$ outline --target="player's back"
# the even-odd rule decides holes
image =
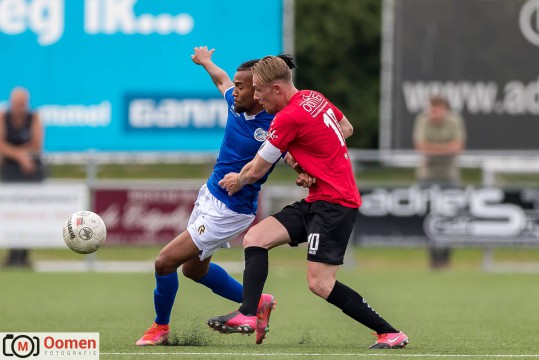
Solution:
[[[295,159],[307,173],[317,178],[317,184],[309,189],[308,201],[324,200],[350,207],[359,207],[361,202],[344,137],[340,129],[339,122],[343,116],[342,112],[332,104],[320,93],[308,90],[303,90],[295,94],[290,100],[289,105],[279,112],[274,122],[283,122],[285,135],[279,132],[279,125],[270,127],[270,136],[284,136],[289,142],[287,148]]]

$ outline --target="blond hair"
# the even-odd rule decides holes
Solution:
[[[256,75],[262,83],[270,83],[277,80],[282,80],[286,82],[291,82],[292,78],[291,71],[289,67],[285,61],[278,57],[274,56],[266,56],[257,62],[252,68],[253,75]]]

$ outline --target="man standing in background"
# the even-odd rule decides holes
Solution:
[[[459,114],[451,111],[448,101],[443,96],[432,96],[429,101],[429,105],[426,111],[418,116],[415,120],[413,135],[413,140],[416,150],[423,156],[417,171],[417,178],[421,187],[439,186],[443,188],[450,188],[459,186],[460,178],[460,170],[457,163],[457,157],[464,149],[466,137],[466,132],[463,119]],[[437,247],[430,244],[429,251],[431,268],[447,268],[450,263],[450,249]]]

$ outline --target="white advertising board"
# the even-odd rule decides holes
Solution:
[[[74,212],[89,209],[89,193],[87,185],[83,183],[42,183],[40,184],[0,184],[0,248],[43,248],[66,247],[61,234],[65,220]]]

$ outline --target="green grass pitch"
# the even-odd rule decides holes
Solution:
[[[306,285],[305,262],[305,249],[291,249],[284,247],[270,252],[270,275],[264,291],[274,293],[278,301],[277,308],[272,315],[270,331],[263,345],[255,345],[255,336],[222,335],[211,330],[204,322],[207,318],[234,310],[238,305],[212,294],[207,288],[180,277],[180,287],[171,319],[171,346],[151,347],[137,347],[133,344],[151,324],[154,316],[152,299],[154,280],[152,273],[41,273],[25,270],[0,270],[0,332],[100,332],[101,359],[284,359],[415,358],[419,359],[440,358],[484,359],[489,358],[539,358],[539,342],[536,337],[539,326],[539,273],[506,273],[484,272],[480,270],[480,255],[466,250],[456,254],[453,270],[433,272],[426,267],[422,250],[357,250],[357,265],[341,268],[337,279],[360,292],[374,308],[391,323],[408,334],[411,344],[404,350],[366,350],[375,340],[370,330],[351,320],[336,308],[310,293]],[[233,249],[216,253],[215,261],[241,261],[241,250]],[[146,254],[133,256],[151,259],[156,253],[155,249],[137,250]],[[107,259],[111,250],[104,248],[97,253]],[[82,259],[78,255],[68,254],[67,259]],[[241,274],[236,272],[235,277],[241,280]],[[54,252],[53,258],[63,257]]]

